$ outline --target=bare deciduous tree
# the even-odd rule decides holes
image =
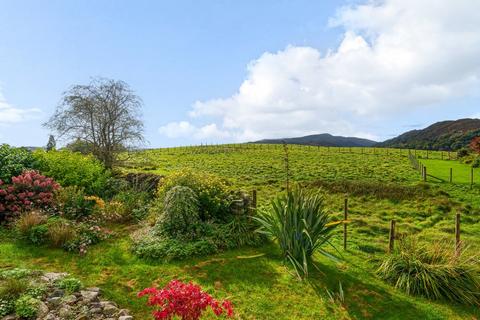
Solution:
[[[95,78],[87,85],[75,85],[63,94],[62,99],[53,116],[44,125],[56,132],[58,136],[72,140],[78,140],[85,141],[92,148],[91,152],[109,168],[114,165],[117,153],[143,142],[143,124],[140,113],[142,101],[130,88],[125,82],[102,78]]]

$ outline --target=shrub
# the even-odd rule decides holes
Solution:
[[[206,239],[202,239],[188,242],[169,238],[163,238],[156,236],[148,236],[136,242],[133,247],[133,252],[139,257],[148,259],[157,260],[161,259],[168,260],[181,260],[196,256],[202,256],[218,252],[217,245],[212,240]]]
[[[1,299],[0,297],[0,317],[4,317],[11,314],[15,311],[15,302],[11,300],[6,299],[2,297]]]
[[[112,234],[109,230],[102,228],[98,226],[85,223],[78,223],[76,230],[76,236],[70,241],[64,244],[64,249],[68,251],[75,251],[81,254],[86,254],[88,247],[92,245],[96,244],[108,238]]]
[[[67,219],[81,219],[90,216],[95,210],[98,205],[96,198],[91,198],[86,196],[83,189],[79,187],[75,186],[68,186],[57,190],[54,195],[54,198],[57,206],[57,210]]]
[[[28,287],[28,283],[26,281],[19,279],[11,278],[5,281],[4,281],[0,287],[0,296],[2,299],[11,300],[15,300],[18,298],[27,291]]]
[[[146,216],[149,207],[148,203],[150,197],[148,193],[144,192],[137,192],[131,189],[126,189],[128,190],[121,191],[114,196],[111,202],[106,204],[105,213],[107,217],[111,220],[125,221],[141,219]]]
[[[65,290],[66,292],[70,294],[79,291],[82,287],[83,286],[81,281],[73,277],[68,277],[61,279],[57,284],[57,286],[61,289]]]
[[[47,236],[48,234],[49,243],[54,247],[58,247],[58,248],[62,247],[72,240],[76,237],[76,230],[69,222],[62,219],[57,219],[50,223],[49,222]]]
[[[28,276],[32,273],[30,270],[21,268],[13,268],[15,269],[5,270],[0,272],[0,279],[20,279],[24,278]]]
[[[19,175],[26,169],[31,169],[35,167],[35,159],[32,155],[27,149],[23,148],[18,148],[12,147],[6,144],[2,144],[0,147],[0,180],[6,182],[10,182],[12,177]]]
[[[200,217],[203,222],[212,219],[222,221],[228,221],[231,216],[229,208],[230,203],[229,194],[229,190],[226,182],[217,176],[205,173],[200,173],[189,170],[183,170],[174,173],[164,179],[163,183],[159,186],[157,194],[157,205],[163,203],[167,194],[173,187],[180,186],[189,187],[197,195],[199,204],[200,213]]]
[[[40,302],[39,300],[28,295],[24,295],[18,299],[15,303],[15,312],[17,316],[23,319],[31,319],[35,318],[36,314],[37,314]]]
[[[110,174],[105,168],[102,163],[90,155],[85,155],[67,150],[55,151],[46,152],[42,150],[37,150],[33,153],[37,161],[37,165],[40,171],[48,176],[55,178],[62,186],[71,186],[75,185],[84,188],[88,194],[103,195],[104,190],[110,176]]]
[[[386,256],[377,272],[381,278],[409,295],[422,296],[433,300],[444,299],[471,305],[480,305],[480,275],[478,265],[479,259],[475,257],[465,258],[465,254],[457,258],[452,252],[453,246],[445,242],[440,242],[433,246],[417,243],[416,239],[405,239],[400,242],[399,248],[394,254]]]
[[[193,240],[198,237],[197,236],[195,229],[200,222],[199,213],[199,202],[197,196],[193,190],[188,187],[181,186],[177,186],[170,189],[167,193],[156,226],[159,233],[173,238]]]
[[[221,303],[202,290],[199,286],[192,283],[186,283],[176,280],[172,280],[161,290],[154,288],[146,288],[138,294],[139,297],[148,296],[148,305],[158,308],[152,313],[154,318],[158,320],[163,319],[171,319],[177,316],[186,320],[199,320],[203,313],[209,306],[217,317],[225,312],[228,317],[233,317],[233,307],[230,301],[225,300]]]
[[[18,233],[23,237],[28,237],[28,236],[33,228],[39,225],[43,224],[47,221],[47,217],[39,211],[30,211],[20,216],[15,223],[15,226]]]
[[[312,255],[316,250],[330,258],[330,255],[323,250],[322,246],[329,242],[333,230],[339,222],[331,223],[329,218],[329,214],[324,209],[323,199],[318,195],[307,195],[298,187],[284,195],[277,197],[271,204],[271,210],[268,212],[262,212],[259,216],[254,218],[261,224],[260,232],[277,241],[278,241],[284,257],[294,268],[299,278],[307,278],[309,267],[312,263]]]
[[[44,176],[35,171],[24,171],[21,175],[12,178],[12,184],[4,186],[0,180],[0,214],[5,218],[8,213],[17,214],[22,211],[38,208],[47,209],[52,205],[53,199],[53,192],[59,188],[59,185],[52,179]],[[0,220],[3,219],[1,215]]]

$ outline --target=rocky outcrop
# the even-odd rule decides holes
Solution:
[[[68,275],[64,273],[44,273],[38,275],[38,281],[42,282],[47,289],[38,306],[36,320],[62,320],[66,319],[77,320],[129,320],[133,319],[128,310],[122,309],[113,302],[101,299],[101,289],[96,287],[83,288],[74,292],[69,292],[58,287],[56,283]],[[13,315],[9,315],[2,318],[2,320],[14,320],[21,319]]]

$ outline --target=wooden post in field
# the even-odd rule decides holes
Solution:
[[[343,233],[343,245],[345,251],[347,248],[347,225],[346,221],[348,220],[348,199],[349,198],[345,197],[344,202],[344,214]]]
[[[471,178],[470,180],[471,184],[471,188],[473,188],[474,178],[474,169],[475,168],[471,167],[471,176],[470,174]]]
[[[427,180],[427,168],[428,167],[424,166],[423,173],[423,181],[426,182]]]
[[[450,161],[451,159],[451,154],[449,150],[448,152],[448,157]]]
[[[389,239],[389,248],[388,252],[391,253],[392,253],[394,249],[395,233],[395,228],[396,222],[395,220],[391,220],[390,228]]]
[[[455,219],[455,256],[458,257],[460,256],[461,250],[460,230],[460,213],[457,213]]]
[[[429,150],[427,150],[426,154],[426,158],[429,159]]]
[[[444,158],[443,151],[441,151],[441,160],[445,159]]]
[[[252,194],[251,205],[249,211],[249,215],[248,220],[251,221],[252,216],[254,216],[256,214],[257,210],[257,191],[255,188],[253,191],[252,189]]]
[[[449,182],[452,183],[453,179],[453,170],[451,167],[450,169]]]

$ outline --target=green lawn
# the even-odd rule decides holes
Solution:
[[[406,150],[359,148],[324,148],[289,146],[290,180],[310,186],[322,185],[327,209],[335,219],[341,218],[345,193],[342,188],[346,184],[355,183],[349,198],[349,251],[340,250],[342,260],[336,263],[317,256],[320,268],[307,283],[298,281],[282,263],[279,253],[272,243],[259,248],[246,248],[206,257],[179,262],[149,261],[140,260],[131,254],[129,234],[139,226],[113,226],[118,236],[92,248],[85,257],[59,250],[29,246],[14,240],[8,232],[0,233],[0,268],[17,266],[69,272],[77,276],[87,284],[103,287],[107,297],[130,309],[138,319],[148,319],[149,309],[135,296],[138,291],[152,284],[162,285],[172,278],[195,281],[220,298],[227,297],[234,301],[239,319],[480,319],[480,309],[442,302],[435,302],[405,295],[377,278],[374,273],[387,247],[390,220],[397,219],[397,232],[401,235],[417,235],[427,242],[454,238],[454,215],[462,211],[462,240],[474,251],[480,249],[480,189],[477,185],[472,189],[466,184],[421,183],[419,173],[411,168]],[[167,174],[178,169],[187,168],[214,173],[229,179],[234,187],[246,190],[258,189],[260,206],[267,206],[269,200],[285,187],[284,154],[281,146],[218,146],[149,150],[132,154],[123,170]],[[337,290],[340,281],[345,290],[345,306],[331,304],[324,289]],[[342,234],[340,228],[334,237],[334,243],[341,249]],[[441,159],[441,153],[429,152],[429,158]],[[443,163],[465,167],[453,161],[439,161]],[[407,197],[401,195],[406,191],[410,192]]]
[[[427,167],[427,174],[428,174],[441,179],[447,182],[449,181],[450,173],[450,169],[452,169],[452,182],[459,184],[471,184],[471,165],[461,163],[457,161],[453,161],[433,159],[422,159],[420,162]],[[480,185],[480,169],[475,167],[474,172],[474,184]],[[438,179],[432,178],[431,181],[438,181]]]

